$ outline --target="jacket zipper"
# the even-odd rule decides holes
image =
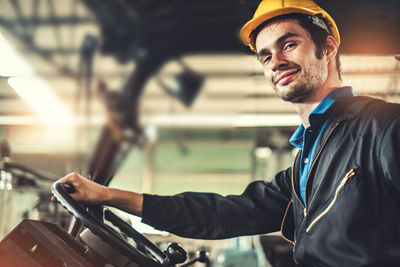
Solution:
[[[317,154],[313,161],[308,174],[306,182],[305,192],[304,217],[306,216],[307,212],[307,186],[309,179],[309,177],[312,172],[313,168],[319,157],[326,144],[328,140],[332,134],[333,132],[339,124],[339,122],[337,122],[333,128],[332,128]],[[297,197],[297,194],[296,195]]]
[[[294,175],[295,165],[297,158],[299,154],[298,152],[294,161],[291,174],[292,186],[294,193],[296,197],[299,201],[302,207],[304,208],[304,206],[302,202],[299,198],[296,192],[294,184]],[[295,241],[293,245],[293,250],[292,254],[294,261],[298,266],[299,264],[296,259],[295,256],[296,238],[296,234],[295,232],[294,237]],[[284,222],[283,220],[282,224],[282,226]],[[293,201],[292,199],[291,201]],[[284,218],[285,220],[285,217]]]
[[[307,203],[306,200],[307,184],[309,179],[309,176],[315,164],[315,163],[320,155],[329,138],[333,132],[339,124],[339,122],[338,121],[329,133],[322,146],[314,160],[310,168],[310,170],[307,179],[305,193],[305,202],[304,206],[303,203],[300,199],[295,189],[294,182],[294,174],[295,164],[298,154],[297,155],[295,160],[293,164],[292,171],[292,175],[291,173],[292,179],[292,187],[295,195],[299,202],[303,208],[304,217],[305,217],[307,213],[306,204]],[[298,264],[299,264],[295,258],[295,245],[293,248],[293,258],[297,265]]]
[[[285,212],[281,225],[281,234],[282,238],[288,242],[290,242],[294,247],[295,243],[295,242],[284,236],[283,231],[283,226],[286,219],[287,214],[289,209],[292,204],[293,201],[291,199],[290,202],[289,202],[285,211]]]
[[[329,212],[334,205],[337,199],[339,193],[342,189],[346,183],[355,173],[354,169],[351,169],[345,176],[337,188],[333,199],[326,209],[317,216],[311,223],[308,227],[307,226],[306,232],[309,232],[315,223],[316,223]]]
[[[294,175],[295,165],[297,158],[300,152],[298,152],[298,154],[297,154],[293,164],[291,176],[292,180],[292,187],[295,195],[299,202],[303,208],[304,212],[304,214],[306,210],[304,204],[303,206],[303,202],[300,199],[295,189],[294,180]]]

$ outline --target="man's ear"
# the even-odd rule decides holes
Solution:
[[[326,56],[328,61],[334,60],[338,51],[338,44],[336,40],[333,36],[329,35],[327,38],[326,43]]]

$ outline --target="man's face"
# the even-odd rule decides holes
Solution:
[[[306,30],[301,27],[295,19],[286,19],[288,20],[276,21],[265,26],[258,34],[256,40],[257,57],[263,66],[266,79],[271,82],[272,86],[277,94],[285,101],[296,103],[303,103],[311,99],[313,95],[327,80],[328,73],[326,57],[324,55],[320,60],[316,56],[316,47],[314,43],[310,38]]]

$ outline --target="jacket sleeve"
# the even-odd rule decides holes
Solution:
[[[160,230],[166,231],[184,237],[200,239],[221,239],[244,235],[250,235],[270,232],[279,231],[283,216],[291,195],[291,170],[290,168],[277,174],[272,182],[256,181],[250,183],[241,195],[233,195],[223,196],[212,193],[203,193],[187,192],[172,196],[162,196],[146,194],[144,196],[142,216],[142,222],[150,225]]]
[[[390,181],[396,188],[399,193],[400,191],[400,115],[393,120],[385,130],[385,134],[382,140],[380,148],[380,161],[382,170],[384,177]]]

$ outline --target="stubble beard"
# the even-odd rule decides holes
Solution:
[[[326,80],[326,73],[324,68],[319,61],[312,65],[308,71],[296,64],[293,67],[299,70],[297,76],[293,81],[286,85],[279,85],[273,83],[273,88],[277,94],[282,100],[293,103],[304,103],[311,99],[315,94],[319,87],[320,88],[323,83],[324,79]]]

